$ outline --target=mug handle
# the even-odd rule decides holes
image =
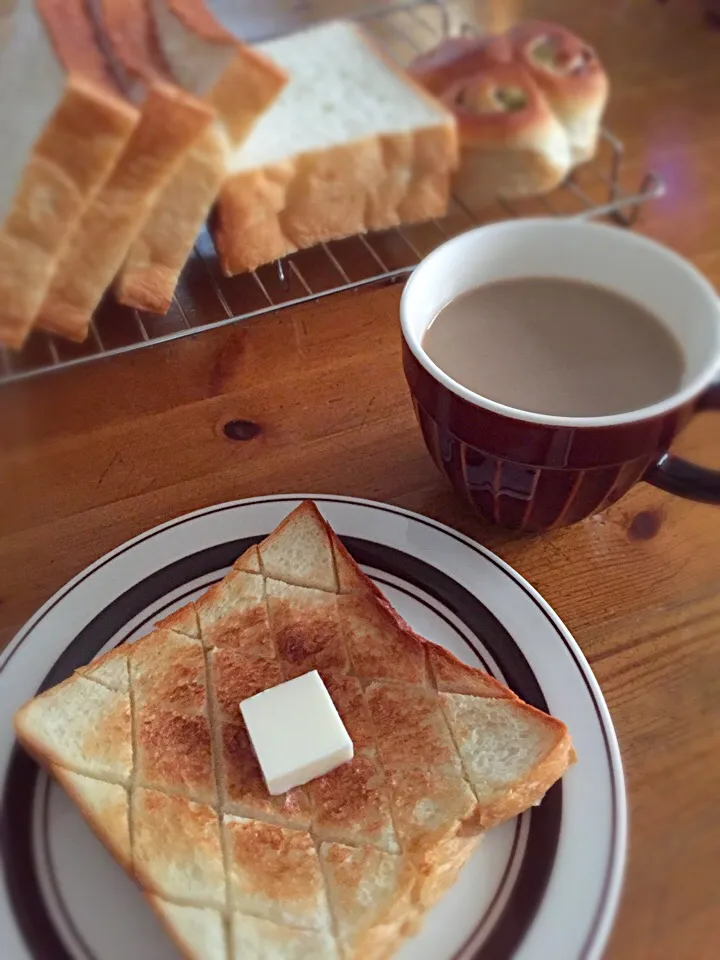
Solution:
[[[713,504],[720,504],[720,471],[699,466],[666,452],[645,474],[643,479],[664,491],[695,501]],[[702,395],[697,405],[696,412],[720,410],[720,381],[717,381]]]

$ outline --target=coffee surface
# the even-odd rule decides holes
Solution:
[[[451,378],[481,396],[523,411],[574,417],[602,416],[640,409],[672,395],[682,383],[685,362],[679,344],[663,323],[644,307],[608,289],[580,281],[548,277],[527,277],[493,282],[468,291],[441,308],[425,333],[422,346],[429,357]]]

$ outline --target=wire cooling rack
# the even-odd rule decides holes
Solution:
[[[648,171],[628,185],[629,172],[623,168],[623,144],[605,129],[595,162],[579,169],[560,188],[547,197],[509,202],[501,200],[478,212],[453,197],[446,218],[323,244],[231,279],[221,274],[210,235],[203,230],[184,270],[169,312],[163,317],[121,307],[108,298],[97,311],[86,342],[76,345],[37,330],[18,354],[0,347],[0,384],[115,355],[253,317],[342,291],[405,277],[420,260],[443,241],[477,224],[528,215],[547,215],[607,218],[629,228],[635,223],[643,203],[664,193],[664,183],[658,175]],[[475,32],[471,24],[453,21],[453,0],[413,0],[352,12],[402,66],[452,32]],[[324,3],[294,2],[290,27],[322,17]]]

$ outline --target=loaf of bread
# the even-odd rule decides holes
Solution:
[[[416,58],[410,66],[410,74],[451,109],[457,117],[462,159],[453,185],[459,197],[469,206],[478,210],[496,197],[509,199],[546,193],[557,187],[575,165],[593,157],[608,93],[608,80],[593,50],[563,27],[551,24],[521,23],[501,36],[449,38],[434,49]]]
[[[451,175],[457,163],[456,127],[452,115],[437,101],[429,97],[381,53],[355,23],[331,22],[260,46],[260,50],[287,71],[290,81],[275,104],[261,119],[245,143],[231,156],[230,173],[220,191],[213,234],[222,269],[229,275],[249,270],[286,254],[325,241],[443,215],[449,201]]]
[[[245,552],[225,578],[138,641],[108,653],[25,705],[14,719],[19,740],[65,788],[111,853],[135,878],[185,957],[197,960],[385,960],[418,930],[427,911],[454,882],[485,831],[539,802],[575,757],[565,725],[525,704],[499,682],[412,631],[353,560],[311,502],[298,507],[267,539]],[[317,668],[354,743],[354,759],[330,773],[277,797],[268,793],[239,710],[241,699]]]

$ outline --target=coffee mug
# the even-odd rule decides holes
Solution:
[[[430,454],[458,492],[487,520],[513,530],[535,532],[575,523],[613,504],[641,479],[670,492],[702,502],[720,503],[720,472],[704,468],[667,453],[675,437],[697,411],[720,408],[720,302],[712,286],[692,265],[666,247],[634,233],[579,219],[538,218],[508,221],[476,228],[445,242],[416,267],[403,292],[400,309],[404,368],[419,423]],[[680,388],[669,398],[642,409],[595,417],[556,416],[515,409],[471,391],[445,374],[423,351],[422,337],[438,311],[456,296],[485,283],[516,277],[562,277],[602,286],[643,305],[672,331],[684,354],[685,374]]]

